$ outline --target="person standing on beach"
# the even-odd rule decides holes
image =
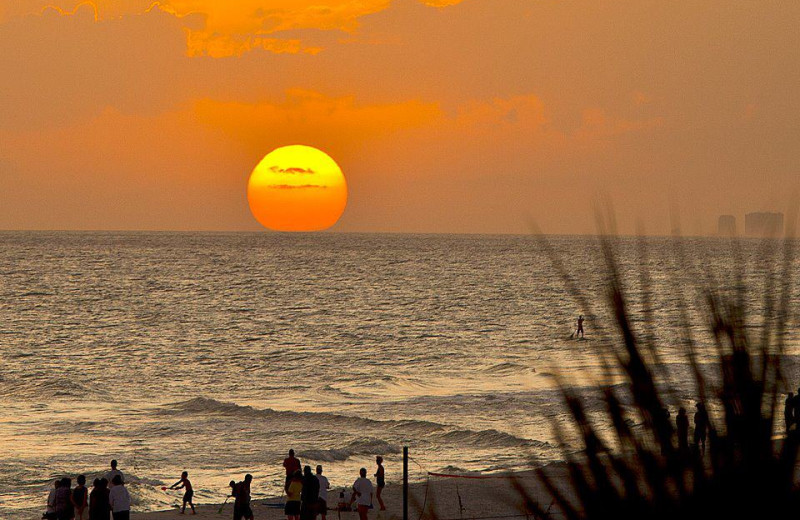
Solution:
[[[180,480],[171,486],[170,489],[185,489],[180,514],[184,514],[187,503],[191,506],[192,514],[196,514],[195,508],[193,504],[193,490],[192,485],[188,478],[188,472],[183,471]]]
[[[577,321],[576,339],[578,337],[584,338],[584,329],[583,325],[584,319],[582,315],[580,315]]]
[[[376,479],[376,484],[377,488],[376,495],[379,505],[381,511],[387,510],[381,496],[383,489],[385,486],[385,469],[383,465],[383,459],[380,455],[376,457],[377,470],[374,475]]]
[[[77,478],[77,486],[72,491],[72,503],[75,516],[78,520],[83,520],[84,512],[88,505],[88,490],[85,485],[86,479],[85,475],[79,475]]]
[[[316,476],[312,471],[310,466],[305,466],[303,474],[301,496],[301,509],[300,514],[301,520],[315,520],[319,501],[320,483]]]
[[[70,520],[74,517],[71,499],[71,480],[65,477],[61,479],[60,484],[55,494],[55,515],[58,520]]]
[[[792,392],[788,392],[784,405],[784,418],[786,434],[789,435],[791,427],[796,422],[794,414],[794,395]]]
[[[366,468],[361,468],[359,473],[360,477],[353,483],[353,494],[351,501],[355,500],[357,504],[357,508],[360,520],[367,520],[369,508],[372,507],[373,486],[371,482],[367,477],[367,472]]]
[[[116,475],[112,482],[113,486],[109,491],[109,502],[112,512],[113,520],[129,520],[130,516],[131,499],[130,495],[123,482],[121,475]]]
[[[676,419],[676,428],[678,439],[678,450],[680,454],[685,455],[689,450],[688,438],[689,426],[689,420],[685,407],[680,407]]]
[[[792,402],[793,403],[792,410],[792,422],[795,426],[796,433],[800,433],[800,388],[798,388],[797,392],[794,396]]]
[[[241,488],[243,484],[242,482],[237,483],[232,479],[229,484],[231,488],[231,494],[230,496],[234,497],[233,516],[233,520],[242,520],[241,507]]]
[[[114,485],[114,480],[117,475],[124,482],[124,476],[122,472],[116,468],[118,464],[116,460],[111,460],[110,464],[111,470],[105,474],[105,478],[109,485],[108,484],[109,489],[113,488],[115,484]]]
[[[56,498],[57,492],[61,484],[61,479],[56,479],[53,483],[53,487],[49,493],[46,508],[46,512],[42,516],[43,519],[50,520],[56,520]]]
[[[253,478],[251,474],[247,474],[240,486],[240,493],[242,497],[242,500],[239,512],[244,519],[249,520],[253,520],[254,516],[251,505],[251,485]]]
[[[290,476],[288,484],[286,486],[286,501],[284,510],[287,520],[300,520],[303,483],[302,471],[298,470]]]
[[[316,477],[319,483],[319,491],[318,512],[321,516],[321,520],[326,520],[327,514],[327,505],[328,491],[330,488],[329,480],[323,474],[323,468],[321,465],[317,465],[316,470]]]
[[[96,479],[93,483],[93,488],[89,498],[89,520],[109,520],[109,512],[111,511],[109,501],[109,490],[107,486],[108,484],[105,478],[101,479]]]
[[[288,491],[289,482],[293,476],[296,472],[301,471],[301,465],[300,460],[295,457],[295,453],[293,449],[289,449],[288,456],[283,462],[283,466],[286,473],[286,477],[284,490]]]
[[[709,424],[709,418],[703,403],[697,403],[696,405],[697,411],[694,416],[694,424],[695,428],[694,433],[694,442],[700,456],[704,456],[706,444],[706,440]]]

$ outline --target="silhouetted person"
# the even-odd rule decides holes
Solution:
[[[118,465],[117,460],[111,460],[110,464],[111,470],[105,474],[105,478],[108,483],[109,490],[115,486],[114,482],[114,478],[118,475],[124,484],[124,477],[123,473],[119,470],[117,468]]]
[[[583,325],[584,319],[582,315],[580,315],[577,321],[577,324],[576,337],[584,337],[584,329]]]
[[[57,516],[56,511],[56,496],[62,480],[58,479],[53,482],[53,487],[49,493],[46,508],[46,512],[42,516],[43,519],[50,520],[56,520]]]
[[[351,503],[355,500],[357,504],[357,508],[360,520],[367,520],[369,509],[372,505],[373,486],[370,480],[366,477],[367,473],[366,468],[361,468],[359,473],[360,477],[353,483],[353,495],[351,498]]]
[[[85,485],[86,479],[85,475],[79,475],[77,478],[77,486],[72,491],[72,504],[75,517],[79,520],[83,520],[85,511],[88,506],[88,490]]]
[[[317,513],[321,515],[321,520],[326,520],[327,512],[328,491],[330,488],[329,480],[323,474],[323,467],[319,464],[316,468],[316,477],[319,483],[319,492],[318,509]]]
[[[301,471],[301,465],[300,460],[295,457],[295,453],[293,449],[289,449],[288,456],[283,462],[283,466],[285,470],[286,474],[285,487],[285,491],[288,491],[288,488],[290,480],[297,471]]]
[[[60,484],[55,495],[55,515],[58,520],[70,520],[74,517],[71,499],[71,480],[65,477],[61,479]]]
[[[230,496],[234,497],[233,516],[233,520],[241,520],[242,516],[239,509],[240,503],[239,495],[241,482],[237,484],[234,480],[231,480],[229,484],[231,489]]]
[[[109,504],[112,510],[113,520],[129,520],[130,516],[131,501],[131,497],[123,482],[121,475],[116,475],[112,481],[113,485],[109,491]]]
[[[792,392],[788,392],[785,400],[784,407],[784,414],[785,428],[787,435],[788,435],[793,424],[795,424],[794,409],[794,395]]]
[[[345,492],[343,489],[339,494],[339,500],[337,506],[337,511],[346,511],[350,510],[350,505],[347,500],[345,496]]]
[[[317,508],[319,501],[320,483],[315,474],[313,474],[310,466],[305,466],[303,474],[301,497],[301,513],[300,511],[301,520],[313,520],[316,516]]]
[[[676,428],[678,439],[678,452],[684,455],[689,452],[689,443],[688,439],[689,431],[689,420],[685,407],[680,407],[676,419]]]
[[[95,479],[92,491],[89,498],[89,516],[90,520],[109,520],[110,507],[109,502],[109,495],[108,484],[105,478],[101,479]]]
[[[184,514],[187,503],[191,506],[192,514],[196,514],[195,508],[193,504],[193,488],[191,483],[188,478],[188,472],[183,471],[180,480],[171,486],[170,489],[185,489],[185,491],[182,502],[182,507],[180,513]]]
[[[709,422],[708,414],[702,402],[696,404],[697,411],[694,416],[694,424],[695,428],[694,433],[694,442],[700,456],[704,456]]]
[[[287,520],[299,520],[301,511],[303,480],[302,472],[298,470],[289,477],[289,481],[286,487],[286,501],[284,511],[287,517]]]
[[[793,397],[792,416],[792,422],[795,426],[795,430],[798,430],[798,433],[800,433],[800,387],[797,392]]]
[[[242,481],[240,490],[242,497],[242,501],[240,511],[241,516],[245,519],[253,520],[254,516],[251,505],[251,484],[253,478],[251,474],[246,474],[243,483]]]
[[[376,497],[378,501],[381,512],[387,509],[386,508],[381,496],[383,489],[385,486],[385,469],[383,466],[383,459],[381,456],[377,456],[376,459],[377,469],[374,475],[376,479]]]

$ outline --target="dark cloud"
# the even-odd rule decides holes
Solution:
[[[294,185],[281,184],[277,185],[269,185],[269,188],[274,189],[284,190],[305,189],[327,189],[327,186],[319,185],[305,184],[307,185]]]
[[[274,173],[281,173],[303,175],[308,175],[313,174],[316,172],[309,168],[307,169],[295,167],[285,168],[281,168],[277,166],[274,166],[269,169]]]

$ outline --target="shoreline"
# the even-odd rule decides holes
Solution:
[[[524,515],[521,499],[511,483],[514,478],[527,491],[544,502],[546,496],[532,469],[500,475],[477,475],[467,474],[454,477],[430,476],[427,481],[409,483],[409,520],[419,520],[430,517],[434,510],[439,520],[520,519],[530,515]],[[233,516],[233,504],[229,501],[219,514],[221,504],[207,504],[196,506],[197,514],[193,516],[188,508],[185,515],[180,515],[177,509],[149,512],[131,512],[132,520],[163,520],[169,518],[219,519]],[[369,511],[369,518],[375,520],[402,520],[402,483],[390,483],[384,489],[382,496],[387,507],[387,511],[380,511],[376,508]],[[283,508],[283,497],[253,500],[252,505],[255,519],[277,520],[286,518]],[[356,511],[337,511],[338,494],[341,488],[337,486],[329,491],[328,508],[328,520],[359,520]],[[556,463],[546,466],[546,471],[559,483],[566,483],[567,473],[563,464]]]

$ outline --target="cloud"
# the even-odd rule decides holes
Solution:
[[[302,143],[328,151],[337,157],[351,157],[370,142],[398,133],[405,129],[423,127],[439,117],[441,112],[437,104],[411,100],[396,103],[374,104],[358,103],[354,96],[332,97],[317,92],[295,89],[286,91],[283,100],[275,102],[266,101],[257,103],[224,102],[208,99],[197,102],[194,107],[197,119],[210,127],[221,129],[237,141],[245,145],[257,155],[288,143]]]
[[[268,185],[268,187],[272,189],[285,190],[308,189],[327,189],[329,186],[319,185],[314,185],[310,184],[300,185],[275,184],[273,185]]]
[[[390,0],[238,0],[234,2],[226,0],[84,0],[16,0],[14,6],[0,6],[0,22],[7,19],[48,10],[68,15],[91,12],[95,21],[140,15],[157,9],[193,23],[186,23],[187,55],[217,57],[239,56],[253,50],[265,50],[277,53],[319,53],[322,48],[297,39],[285,38],[285,33],[297,30],[312,30],[353,33],[358,29],[362,17],[385,10],[390,7]],[[458,4],[463,0],[419,0],[421,5],[441,8]],[[197,19],[204,21],[198,25]]]
[[[36,1],[2,2],[0,29],[0,183],[3,193],[13,193],[0,209],[0,226],[254,229],[243,193],[247,176],[266,152],[285,144],[304,143],[326,150],[343,167],[352,196],[340,230],[527,232],[527,217],[535,218],[548,232],[592,231],[591,199],[599,190],[616,198],[621,222],[669,220],[669,200],[677,200],[701,219],[714,223],[716,215],[764,205],[797,185],[800,96],[800,47],[795,45],[800,3],[663,2],[654,0],[623,0],[607,3],[513,0],[468,0],[442,9],[413,0],[346,2],[307,1],[163,2],[149,11],[150,0],[96,0],[97,11],[74,0],[54,0],[63,14]]]
[[[42,14],[13,20],[0,25],[0,72],[0,128],[39,128],[47,126],[72,124],[75,120],[95,117],[109,105],[127,112],[154,113],[174,108],[192,88],[191,72],[185,52],[184,22],[167,13],[155,10],[145,14],[95,23],[93,11],[87,4],[81,4],[72,15],[62,15],[50,8]]]
[[[90,1],[86,1],[78,4],[71,11],[63,9],[55,5],[48,4],[42,8],[41,13],[42,15],[47,16],[53,13],[63,16],[67,16],[90,17],[95,22],[99,20],[99,14],[96,5]]]
[[[281,168],[277,166],[273,166],[269,169],[274,173],[299,174],[299,175],[310,174],[315,174],[314,170],[307,168],[309,169],[295,167],[285,168]]]

